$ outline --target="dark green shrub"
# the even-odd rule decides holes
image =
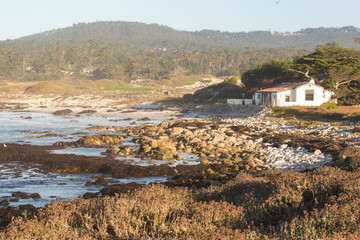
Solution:
[[[183,100],[184,102],[188,102],[193,101],[193,95],[191,94],[187,94],[183,95],[182,101]]]

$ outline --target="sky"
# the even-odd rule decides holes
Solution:
[[[10,0],[0,0],[0,40],[13,39],[55,29],[68,27],[77,23],[89,23],[99,21],[124,21],[148,23],[155,23],[168,26],[176,30],[197,31],[207,29],[234,32],[245,32],[262,30],[275,32],[295,32],[306,28],[351,26],[360,27],[360,0],[354,0]]]

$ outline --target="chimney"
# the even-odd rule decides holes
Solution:
[[[309,82],[311,84],[315,84],[315,81],[312,77]]]

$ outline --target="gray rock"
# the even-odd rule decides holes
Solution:
[[[9,202],[7,200],[3,200],[1,201],[0,202],[0,206],[4,206],[9,205]]]

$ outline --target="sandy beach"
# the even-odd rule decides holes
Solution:
[[[152,120],[162,120],[166,121],[170,120],[178,119],[180,112],[179,108],[168,108],[159,103],[148,101],[142,95],[127,97],[122,94],[118,95],[114,94],[89,94],[69,96],[59,95],[47,95],[9,94],[2,94],[0,97],[0,108],[4,110],[15,111],[24,111],[44,113],[52,113],[66,109],[70,109],[75,114],[92,114],[111,117],[133,118],[136,119],[148,118]],[[135,97],[137,104],[124,104],[124,102],[132,101]]]
[[[230,107],[225,104],[217,104],[205,105],[190,103],[182,104],[180,101],[181,97],[177,96],[172,96],[165,99],[163,96],[139,93],[119,94],[111,93],[86,94],[65,96],[67,95],[59,95],[21,94],[0,94],[0,109],[11,111],[25,111],[43,113],[52,113],[59,111],[70,109],[72,114],[92,114],[101,116],[137,119],[147,118],[151,120],[173,121],[183,119],[225,119],[229,118],[242,119],[264,117],[268,112],[265,113],[263,107],[254,106],[242,107]]]

